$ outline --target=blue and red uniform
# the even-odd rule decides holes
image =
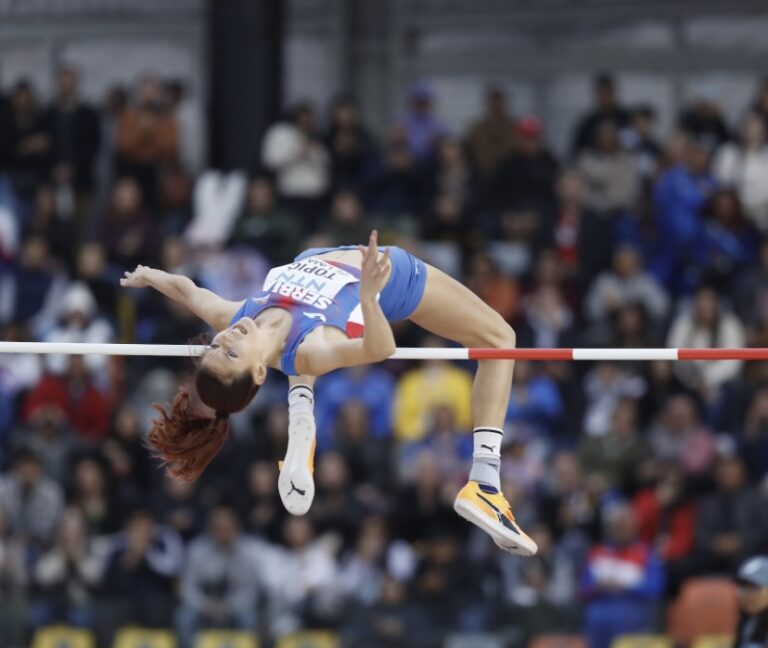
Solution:
[[[262,291],[246,300],[232,319],[231,324],[244,317],[254,318],[267,308],[283,308],[292,315],[292,323],[281,358],[281,370],[287,375],[297,375],[295,364],[296,351],[306,335],[318,326],[332,326],[340,329],[350,338],[360,337],[363,332],[363,323],[359,294],[360,269],[336,261],[319,259],[317,256],[333,250],[357,249],[356,246],[344,246],[337,248],[314,248],[301,253],[292,263],[272,269],[265,280]],[[379,303],[389,322],[405,319],[416,309],[424,292],[427,271],[424,263],[398,247],[390,247],[392,268],[389,280],[379,296]]]

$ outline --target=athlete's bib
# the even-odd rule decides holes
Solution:
[[[360,281],[354,275],[338,267],[317,258],[310,257],[286,265],[273,268],[268,274],[263,285],[263,290],[321,310],[327,309],[334,299],[346,285]]]

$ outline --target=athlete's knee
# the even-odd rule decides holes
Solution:
[[[483,346],[490,348],[514,348],[516,345],[516,334],[514,330],[500,315],[496,314],[492,321],[488,323],[487,329],[482,333],[483,341]]]

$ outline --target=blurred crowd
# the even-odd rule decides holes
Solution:
[[[174,359],[0,355],[0,645],[23,646],[34,629],[58,621],[93,629],[104,647],[122,624],[172,627],[188,648],[197,629],[212,625],[257,630],[266,641],[305,627],[334,628],[347,646],[429,648],[455,632],[499,631],[515,646],[546,630],[585,632],[594,648],[607,648],[616,634],[663,627],[663,610],[692,576],[732,573],[745,558],[768,550],[768,362],[518,363],[508,411],[501,470],[505,491],[521,524],[539,544],[539,555],[526,561],[503,553],[453,513],[452,500],[469,473],[472,366],[442,362],[395,362],[340,371],[319,380],[316,393],[318,435],[317,496],[308,517],[288,517],[276,493],[277,463],[285,451],[287,421],[285,380],[273,375],[248,410],[232,419],[233,438],[197,484],[169,480],[142,445],[157,403],[169,401],[190,367]],[[551,152],[541,118],[515,114],[513,98],[490,87],[481,113],[465,133],[451,132],[436,115],[436,98],[427,83],[411,87],[406,111],[383,136],[368,130],[352,98],[339,97],[324,116],[310,103],[297,104],[266,132],[248,170],[206,170],[189,131],[184,83],[147,77],[132,88],[114,87],[100,107],[81,99],[76,69],[59,71],[55,95],[45,102],[25,79],[0,93],[0,323],[3,340],[184,344],[204,331],[201,323],[154,292],[118,290],[118,277],[139,262],[189,276],[228,299],[241,299],[258,290],[269,266],[286,262],[306,246],[362,243],[374,225],[385,243],[401,244],[466,283],[517,329],[519,346],[704,347],[768,346],[768,82],[735,124],[710,99],[686,102],[671,133],[658,133],[653,105],[625,106],[615,80],[605,74],[594,78],[594,106],[575,123],[565,156]],[[394,326],[399,345],[445,345],[405,323]]]

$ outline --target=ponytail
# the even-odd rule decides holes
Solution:
[[[159,405],[154,405],[160,416],[155,419],[146,442],[154,455],[163,460],[170,475],[184,481],[196,481],[217,454],[229,436],[229,414],[245,409],[261,386],[255,382],[251,374],[247,373],[233,380],[225,382],[210,372],[201,368],[196,373],[196,396],[188,387],[181,387],[169,408]]]

